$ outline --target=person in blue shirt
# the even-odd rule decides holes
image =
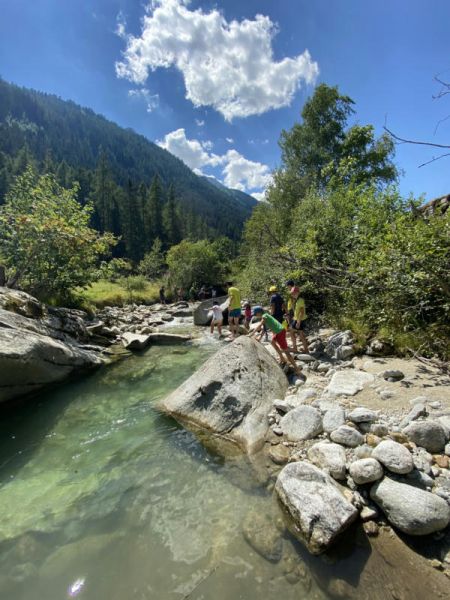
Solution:
[[[283,298],[278,292],[277,287],[274,285],[269,288],[269,294],[271,294],[270,301],[270,313],[278,322],[282,323],[284,319],[285,309],[285,303]]]

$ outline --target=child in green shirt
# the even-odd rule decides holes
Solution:
[[[260,331],[262,331],[258,339],[260,342],[264,332],[263,328],[265,327],[273,332],[271,344],[279,356],[281,364],[285,364],[286,362],[285,355],[287,360],[293,367],[296,374],[300,375],[301,368],[297,366],[292,356],[289,351],[286,336],[286,330],[281,323],[268,313],[263,311],[262,307],[258,306],[253,309],[253,316],[261,317],[261,321],[258,325],[249,335],[250,336]]]

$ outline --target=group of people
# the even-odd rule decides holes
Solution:
[[[297,374],[302,370],[296,365],[287,341],[287,334],[289,333],[294,354],[298,352],[297,338],[300,338],[303,352],[308,353],[308,344],[305,332],[305,321],[307,317],[304,298],[301,296],[300,289],[291,278],[286,282],[287,298],[287,303],[274,284],[268,291],[270,296],[269,309],[265,311],[262,306],[256,306],[252,308],[250,302],[241,303],[241,291],[230,282],[227,283],[228,303],[228,321],[232,340],[239,335],[240,318],[244,316],[244,324],[250,336],[256,335],[259,342],[270,331],[272,335],[271,343],[278,355],[281,363],[289,362]],[[221,337],[222,333],[223,317],[222,309],[217,301],[214,301],[212,310],[211,333],[213,333],[216,326]],[[250,331],[250,326],[253,321],[257,321],[257,326]]]

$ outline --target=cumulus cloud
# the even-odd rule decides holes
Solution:
[[[185,129],[181,128],[166,135],[163,140],[157,141],[159,145],[178,157],[188,166],[198,174],[204,175],[203,171],[204,167],[215,167],[220,166],[224,184],[228,187],[245,191],[254,190],[256,194],[263,193],[256,191],[266,188],[271,180],[270,168],[265,164],[249,160],[233,148],[221,156],[210,152],[212,146],[210,141],[204,142],[186,137]]]
[[[267,165],[247,159],[234,149],[228,151],[223,157],[225,166],[222,172],[224,176],[224,182],[227,187],[238,189],[243,191],[264,188],[268,185],[271,179],[270,171]]]
[[[117,33],[127,41],[122,60],[115,63],[117,76],[131,81],[138,85],[143,85],[151,72],[159,68],[175,67],[182,73],[186,89],[186,98],[196,106],[212,106],[229,121],[235,118],[261,114],[269,110],[289,105],[302,82],[313,83],[319,72],[318,64],[312,60],[308,50],[295,57],[286,57],[278,61],[273,58],[272,39],[276,32],[274,24],[268,16],[256,15],[253,20],[227,21],[219,11],[188,10],[188,0],[152,0],[144,17],[140,36],[126,35],[123,17],[118,22]]]
[[[198,174],[202,174],[201,168],[207,166],[218,166],[221,162],[221,157],[215,155],[209,152],[211,148],[211,142],[204,142],[193,139],[187,139],[184,127],[165,135],[164,139],[157,141],[157,144],[164,148],[182,160],[186,165],[192,169]]]
[[[205,121],[200,119],[195,119],[195,122],[198,127],[203,127],[205,125]]]
[[[159,94],[151,94],[147,88],[138,88],[136,89],[130,89],[128,92],[128,96],[132,98],[143,99],[146,104],[147,112],[151,112],[159,106]]]
[[[266,198],[266,192],[264,191],[262,192],[252,192],[252,197],[253,197],[260,202],[265,200]]]

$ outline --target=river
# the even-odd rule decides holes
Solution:
[[[251,512],[260,516],[273,510],[273,499],[264,486],[258,484],[242,460],[224,460],[207,452],[191,434],[157,412],[153,404],[187,378],[219,346],[205,337],[187,347],[155,347],[77,381],[67,383],[2,415],[0,430],[0,505],[2,513],[0,531],[0,597],[10,600],[59,600],[76,596],[83,600],[206,599],[291,599],[323,597],[305,569],[292,540],[284,539],[284,557],[277,565],[266,561],[245,542],[240,524]]]

